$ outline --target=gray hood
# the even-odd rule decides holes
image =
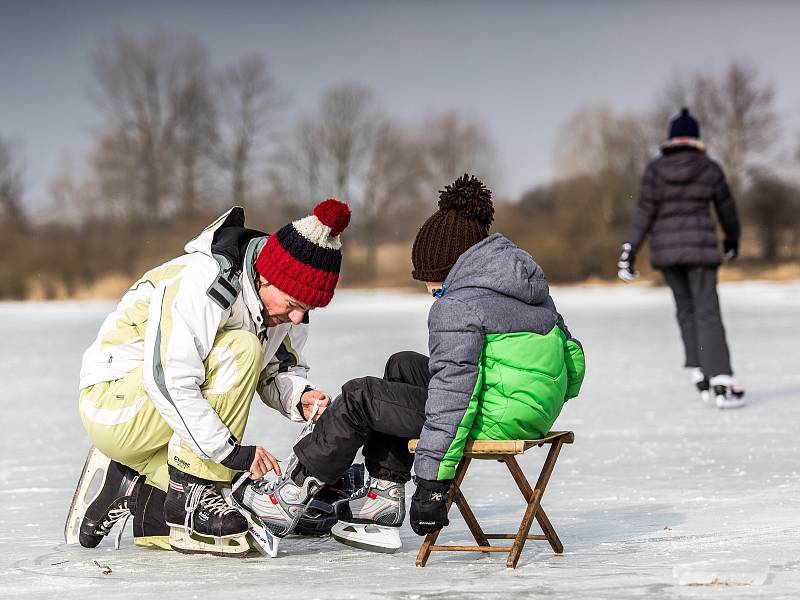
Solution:
[[[527,252],[521,249],[501,234],[495,233],[476,244],[463,253],[453,267],[445,280],[446,293],[468,288],[477,289],[485,289],[534,305],[545,302],[549,294],[549,288],[542,269]]]

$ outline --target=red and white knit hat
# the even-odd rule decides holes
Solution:
[[[286,225],[270,235],[256,260],[256,269],[269,283],[310,307],[324,307],[331,301],[338,281],[341,264],[341,233],[349,224],[351,213],[348,205],[335,199],[328,199],[318,204],[314,209],[313,214]]]

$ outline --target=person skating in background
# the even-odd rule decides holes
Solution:
[[[650,234],[650,259],[653,267],[660,270],[673,293],[677,310],[676,314],[685,350],[685,366],[691,370],[691,378],[704,399],[710,400],[712,395],[718,408],[736,408],[744,405],[744,391],[734,378],[717,292],[717,271],[723,260],[711,211],[712,205],[724,233],[723,250],[726,261],[735,259],[739,250],[740,225],[734,200],[721,167],[707,155],[700,139],[699,124],[684,107],[679,115],[671,121],[668,141],[661,147],[661,155],[649,164],[643,175],[639,197],[633,220],[626,234],[618,262],[618,277],[627,282],[635,279],[634,260],[646,237]]]
[[[96,450],[90,455],[83,476],[90,475],[105,455],[105,479],[100,494],[88,505],[82,503],[84,478],[80,481],[65,533],[88,548],[96,546],[119,519],[134,514],[134,543],[175,549],[183,552],[240,555],[248,551],[246,519],[224,501],[216,487],[229,483],[236,472],[248,470],[254,480],[272,470],[280,474],[278,463],[263,447],[241,445],[254,392],[268,405],[294,421],[305,421],[315,406],[322,415],[330,400],[307,379],[308,367],[301,353],[308,334],[308,310],[328,305],[334,293],[341,265],[340,234],[350,221],[348,205],[331,198],[317,205],[313,214],[286,225],[270,236],[245,227],[243,208],[234,207],[186,245],[185,254],[149,271],[129,289],[101,327],[96,339],[83,356],[80,380],[80,417]]]
[[[388,359],[383,377],[364,377],[345,382],[339,396],[319,419],[313,431],[294,446],[297,462],[279,486],[295,504],[283,506],[258,490],[257,484],[242,492],[242,499],[269,525],[281,530],[291,518],[291,508],[309,501],[302,485],[310,477],[326,482],[337,480],[362,446],[370,479],[351,499],[335,504],[338,521],[331,532],[338,541],[363,548],[391,553],[400,547],[399,527],[405,518],[405,485],[415,468],[417,488],[411,503],[411,526],[420,536],[448,525],[444,503],[467,439],[536,439],[549,432],[565,401],[578,395],[585,371],[583,348],[571,335],[552,300],[544,273],[531,256],[500,234],[488,234],[494,211],[490,192],[478,179],[464,175],[440,193],[439,210],[420,228],[412,250],[413,278],[424,282],[435,299],[428,318],[430,358],[415,352],[399,352]],[[407,450],[408,439],[420,437],[415,457]]]

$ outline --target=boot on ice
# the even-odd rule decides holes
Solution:
[[[65,541],[69,544],[79,543],[85,548],[94,548],[110,533],[117,522],[122,522],[115,541],[115,546],[119,548],[119,542],[128,519],[135,509],[137,497],[142,484],[142,477],[133,470],[120,463],[111,460],[95,448],[91,448],[87,458],[71,504],[65,529]],[[99,481],[99,488],[95,485]]]
[[[214,483],[182,472],[170,465],[169,470],[170,478],[166,501],[164,507],[165,519],[170,528],[170,546],[176,551],[189,554],[211,554],[219,556],[243,556],[250,551],[246,536],[249,527],[245,517],[227,503],[216,488]]]
[[[338,501],[334,506],[338,522],[331,530],[332,536],[341,543],[366,550],[388,553],[393,553],[401,547],[399,529],[405,519],[405,488],[404,484],[374,478],[369,480],[347,500]]]
[[[281,538],[293,533],[299,521],[303,516],[315,494],[325,486],[323,482],[307,473],[296,460],[289,464],[281,477],[271,480],[264,479],[244,484],[234,491],[234,496],[239,504],[256,515],[267,530],[277,537]]]
[[[744,399],[745,391],[735,380],[731,375],[718,375],[710,378],[710,385],[713,390],[716,406],[721,409],[725,409],[740,408],[746,405]]]

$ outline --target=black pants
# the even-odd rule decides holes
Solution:
[[[425,406],[429,381],[428,358],[418,353],[407,351],[392,355],[387,362],[383,379],[367,377],[352,380],[343,385],[341,396],[334,401],[319,419],[312,432],[297,443],[294,450],[301,464],[314,476],[327,483],[335,482],[352,463],[359,449],[363,446],[366,467],[372,477],[402,483],[409,481],[413,458],[407,447],[408,439],[419,437],[425,420]]]
[[[684,344],[687,367],[701,367],[707,377],[723,374],[732,374],[728,347],[720,310],[717,292],[717,266],[673,266],[661,270],[674,295],[677,310],[676,314]]]

